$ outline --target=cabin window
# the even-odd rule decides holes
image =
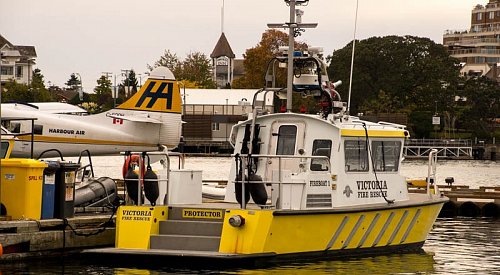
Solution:
[[[1,142],[0,155],[0,156],[2,159],[6,157],[7,152],[9,148],[9,142]]]
[[[369,170],[368,159],[368,153],[367,149],[366,142],[367,141],[359,139],[361,140],[346,140],[344,144],[345,150],[345,172],[364,172]]]
[[[294,125],[282,125],[284,126],[280,126],[278,134],[278,141],[276,155],[294,155],[295,149],[296,137],[297,131],[297,127]]]
[[[331,154],[332,141],[330,140],[313,140],[312,156],[325,156],[329,158],[330,158]],[[311,171],[328,171],[329,169],[329,160],[325,159],[312,158],[310,168]]]
[[[33,134],[42,135],[43,133],[43,125],[36,125],[35,123],[33,130]]]
[[[375,171],[394,172],[398,171],[400,153],[401,151],[401,141],[372,141],[373,165]]]

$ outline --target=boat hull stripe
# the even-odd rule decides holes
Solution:
[[[417,220],[420,215],[422,210],[419,207],[416,212],[404,234],[400,242],[400,244],[404,243],[409,235],[415,224]]]
[[[366,240],[371,233],[373,229],[380,217],[380,213],[377,213],[370,224],[367,230],[360,241],[357,247],[358,248],[362,247],[364,244]]]
[[[372,245],[372,247],[373,247],[377,246],[380,240],[384,234],[386,232],[387,228],[391,222],[395,215],[395,213],[393,212],[391,212],[385,223],[383,227],[379,233],[377,237]]]
[[[327,246],[325,249],[325,250],[329,250],[333,245],[336,241],[343,229],[347,223],[349,219],[349,216],[344,216],[344,217],[341,223],[337,229],[335,233],[332,237]]]
[[[402,224],[403,224],[407,217],[409,212],[408,210],[405,210],[397,225],[395,229],[391,235],[387,243],[387,245],[391,245],[394,240],[396,236],[399,232],[401,228]]]
[[[344,243],[342,247],[342,249],[345,249],[350,243],[352,239],[356,233],[360,226],[364,220],[365,219],[365,215],[361,215],[356,223],[354,227],[351,231],[348,237]]]

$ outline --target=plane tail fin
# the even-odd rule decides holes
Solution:
[[[156,67],[150,74],[147,80],[138,92],[137,92],[123,103],[116,107],[118,109],[134,110],[169,113],[181,113],[181,97],[179,85],[171,71],[165,67]]]

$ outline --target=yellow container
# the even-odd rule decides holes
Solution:
[[[1,177],[0,181],[1,195],[0,199],[6,210],[6,215],[14,219],[41,219],[43,176],[43,172],[47,164],[43,162],[31,159],[13,158],[11,159],[1,159]]]

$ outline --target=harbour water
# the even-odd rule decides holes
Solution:
[[[227,269],[207,270],[198,268],[195,263],[187,269],[174,269],[167,266],[157,269],[97,265],[82,262],[77,258],[26,262],[11,264],[0,264],[0,274],[190,274],[266,274],[270,273],[291,274],[500,274],[500,219],[472,218],[438,219],[423,248],[421,253],[384,255],[371,257],[309,262],[300,262],[249,269]],[[444,178],[453,176],[456,184],[468,185],[472,188],[483,186],[500,186],[500,163],[488,161],[440,161],[438,163],[438,183],[444,183]],[[189,169],[203,170],[203,177],[207,179],[227,179],[231,158],[212,157],[214,158],[187,158],[185,167]],[[96,176],[105,175],[114,178],[120,178],[123,157],[93,157]],[[426,161],[404,161],[402,168],[403,175],[410,177],[425,177],[427,170]],[[177,165],[174,161],[172,167]]]

